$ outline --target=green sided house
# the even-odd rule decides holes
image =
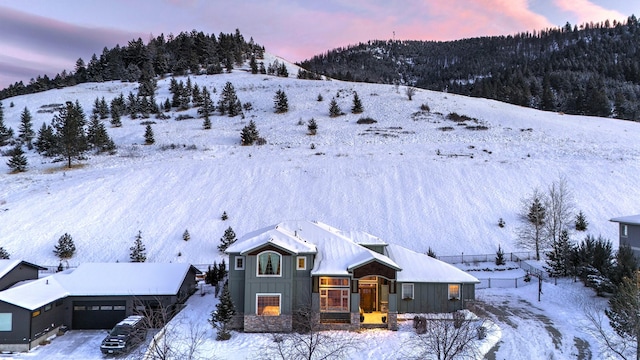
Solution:
[[[233,326],[248,332],[292,331],[293,316],[297,309],[310,309],[322,329],[357,329],[361,327],[381,327],[397,330],[397,314],[451,312],[465,308],[466,301],[475,300],[475,284],[480,282],[474,277],[451,265],[400,246],[386,243],[375,236],[362,232],[345,232],[319,222],[301,221],[287,221],[247,234],[227,249],[229,257],[229,289],[238,314]]]
[[[85,263],[76,268],[30,281],[24,281],[0,292],[0,351],[13,352],[28,351],[53,334],[63,325],[71,329],[109,329],[129,315],[141,313],[147,314],[160,309],[175,311],[196,289],[196,275],[201,272],[189,264],[167,263]]]

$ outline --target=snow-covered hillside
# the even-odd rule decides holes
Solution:
[[[318,220],[344,230],[362,230],[423,253],[430,247],[439,255],[492,254],[500,244],[505,251],[520,251],[515,242],[521,201],[537,187],[543,189],[564,175],[574,195],[577,210],[583,210],[589,223],[588,233],[617,241],[617,227],[609,218],[639,213],[640,123],[542,112],[487,100],[419,90],[409,102],[402,87],[334,81],[316,81],[251,74],[241,69],[229,74],[190,77],[192,82],[218,91],[211,96],[216,103],[227,80],[233,83],[241,102],[253,104],[244,117],[213,116],[211,130],[202,130],[202,119],[176,120],[178,114],[196,115],[196,109],[171,114],[172,120],[154,120],[155,145],[144,145],[144,129],[139,120],[124,119],[122,128],[106,127],[119,148],[116,156],[94,155],[71,170],[29,151],[29,171],[10,175],[6,156],[0,163],[0,243],[13,257],[48,266],[59,263],[51,250],[64,232],[72,235],[78,251],[69,264],[91,261],[127,261],[135,235],[141,230],[149,261],[210,263],[221,258],[215,247],[229,225],[238,235],[288,219]],[[53,118],[52,113],[37,113],[45,105],[78,100],[89,115],[96,97],[112,98],[136,90],[137,83],[92,83],[3,100],[6,124],[18,132],[21,113],[26,106],[34,117],[34,130]],[[268,145],[240,147],[240,131],[252,118]],[[475,118],[486,130],[470,130],[445,118],[451,112]],[[273,101],[276,90],[284,89],[289,101],[289,113],[274,114]],[[157,102],[169,98],[169,78],[158,81]],[[364,114],[350,114],[354,90],[363,102]],[[330,119],[329,101],[334,97],[346,115]],[[306,122],[314,117],[319,126],[317,136],[308,136]],[[369,125],[355,123],[364,116],[378,121]],[[186,228],[192,236],[187,243],[181,237]],[[503,229],[497,225],[500,217],[507,223]],[[420,111],[421,104],[430,106],[430,112]],[[219,217],[226,211],[230,218],[224,222]],[[581,240],[586,233],[578,233],[572,239]],[[290,64],[290,75],[298,71]]]

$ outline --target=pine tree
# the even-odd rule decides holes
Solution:
[[[551,277],[559,277],[568,276],[571,270],[571,254],[573,250],[572,247],[567,230],[563,230],[560,235],[557,241],[554,243],[551,251],[546,253],[547,257],[545,269]]]
[[[237,239],[235,233],[231,227],[228,227],[225,231],[223,236],[220,240],[220,244],[218,246],[218,250],[222,253],[224,253],[228,247],[234,243]]]
[[[498,266],[505,265],[506,263],[506,261],[504,257],[504,251],[502,250],[500,244],[496,253],[495,264]]]
[[[333,97],[330,103],[329,111],[330,117],[337,117],[343,114],[342,111],[338,105],[336,100]]]
[[[230,339],[231,337],[229,326],[233,318],[236,314],[236,311],[232,301],[227,282],[225,282],[220,299],[214,311],[212,311],[209,321],[213,327],[217,330],[216,340],[220,341]]]
[[[145,139],[145,144],[150,145],[154,143],[155,143],[154,134],[152,128],[150,124],[149,124],[147,125],[146,125],[144,137]]]
[[[259,133],[256,126],[254,121],[250,120],[249,124],[242,129],[241,134],[241,145],[246,146],[253,145],[253,144],[259,137]]]
[[[222,116],[223,115],[228,114],[229,117],[233,117],[239,115],[242,111],[242,106],[240,102],[237,97],[235,89],[231,82],[227,82],[220,95],[220,98],[218,102],[218,110]]]
[[[131,262],[145,262],[147,258],[146,255],[146,249],[142,241],[141,231],[139,231],[134,241],[134,245],[130,249],[130,258]]]
[[[55,145],[54,152],[55,154],[67,159],[67,166],[71,168],[71,161],[75,158],[81,158],[88,149],[88,145],[84,128],[86,121],[84,113],[78,101],[75,103],[67,102],[65,107],[61,109],[59,114],[55,116],[52,121],[52,126],[54,130]]]
[[[14,133],[13,134],[13,129],[9,128],[10,127],[5,126],[4,119],[4,112],[2,103],[0,101],[0,146],[4,146],[7,144],[8,140],[12,138]]]
[[[211,122],[209,118],[213,113],[215,111],[215,107],[211,99],[210,94],[206,87],[203,87],[202,94],[202,104],[198,110],[199,115],[204,118],[203,125],[204,129],[211,129]]]
[[[189,241],[191,237],[190,234],[187,229],[186,229],[183,234],[182,237],[184,241]]]
[[[276,94],[274,98],[274,105],[275,113],[286,113],[288,110],[288,100],[286,94],[283,90],[277,90]]]
[[[0,247],[0,259],[2,259],[6,260],[10,259],[10,255],[4,247]]]
[[[36,150],[41,154],[46,157],[51,157],[55,156],[55,144],[56,142],[53,130],[53,128],[45,123],[44,122],[38,133],[37,139],[34,143]]]
[[[225,260],[224,257],[221,262],[218,266],[218,277],[219,281],[224,280],[228,273]]]
[[[580,212],[576,215],[575,225],[575,229],[578,231],[586,231],[587,227],[588,227],[588,223],[584,214],[582,211],[578,211]]]
[[[427,251],[427,254],[428,256],[433,258],[437,258],[437,256],[433,249],[430,246]]]
[[[605,314],[609,319],[610,325],[621,338],[629,340],[635,347],[636,359],[640,359],[640,315],[640,288],[637,280],[634,276],[633,278],[625,278],[618,287],[614,294],[609,300],[609,309],[605,309]]]
[[[33,129],[32,116],[27,107],[26,106],[21,114],[21,121],[19,129],[19,134],[18,136],[27,146],[30,150],[32,147],[32,141],[35,136],[35,133]]]
[[[354,92],[353,103],[351,111],[354,114],[358,114],[363,112],[363,107],[360,99],[357,93],[358,92]]]
[[[115,148],[115,144],[109,136],[103,123],[94,115],[88,127],[87,132],[87,141],[91,148],[96,150],[98,153],[107,152],[112,152]]]
[[[319,102],[322,102],[323,101],[323,97],[322,94],[318,94],[317,99],[315,99]]]
[[[228,215],[227,215],[226,211],[223,211],[223,215],[222,213],[221,218],[222,221],[226,221],[228,219]]]
[[[104,97],[103,95],[98,105],[98,114],[100,119],[106,119],[109,115],[110,112],[109,107]]]
[[[313,118],[309,120],[308,127],[307,125],[309,135],[316,135],[317,133],[318,126],[314,118]]]
[[[26,171],[27,165],[27,159],[24,154],[24,152],[20,144],[17,144],[12,151],[12,157],[8,160],[7,164],[10,169],[14,172],[22,172]]]
[[[216,262],[214,260],[213,267],[209,264],[208,269],[205,273],[205,277],[204,280],[206,284],[213,285],[217,284],[219,280],[218,271],[218,266]]]
[[[61,260],[65,260],[71,258],[75,254],[76,248],[72,238],[67,232],[58,239],[58,243],[54,247],[54,254]]]
[[[251,73],[253,74],[257,74],[258,72],[258,65],[256,61],[256,59],[254,55],[252,55],[250,59],[250,63],[249,64],[251,69]]]

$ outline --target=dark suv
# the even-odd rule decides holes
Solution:
[[[145,340],[147,332],[143,316],[130,316],[121,321],[113,328],[102,342],[100,347],[103,354],[110,354],[123,353],[129,351],[131,347]]]

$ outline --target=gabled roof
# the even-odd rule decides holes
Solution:
[[[613,218],[609,220],[612,222],[616,222],[625,224],[640,225],[640,213],[639,215],[635,215],[619,217]]]
[[[181,263],[84,263],[77,268],[58,273],[14,287],[0,292],[0,300],[21,307],[32,310],[67,296],[156,296],[177,294],[189,270],[193,268],[196,273],[201,272],[189,264]]]
[[[246,254],[269,243],[286,249],[293,254],[311,253],[316,255],[314,266],[311,270],[312,275],[343,276],[348,276],[351,269],[373,261],[377,261],[396,270],[402,270],[392,259],[370,250],[356,243],[337,229],[319,222],[301,221],[286,221],[248,234],[229,247],[226,252]]]
[[[390,257],[403,267],[404,271],[397,273],[397,282],[415,282],[438,283],[479,283],[480,281],[475,277],[452,265],[431,257],[425,254],[418,253],[398,245],[393,244],[389,244],[386,249]]]
[[[27,262],[22,260],[18,260],[0,259],[0,278],[2,277],[19,265],[24,265],[32,267],[38,270],[47,270],[47,268]]]

